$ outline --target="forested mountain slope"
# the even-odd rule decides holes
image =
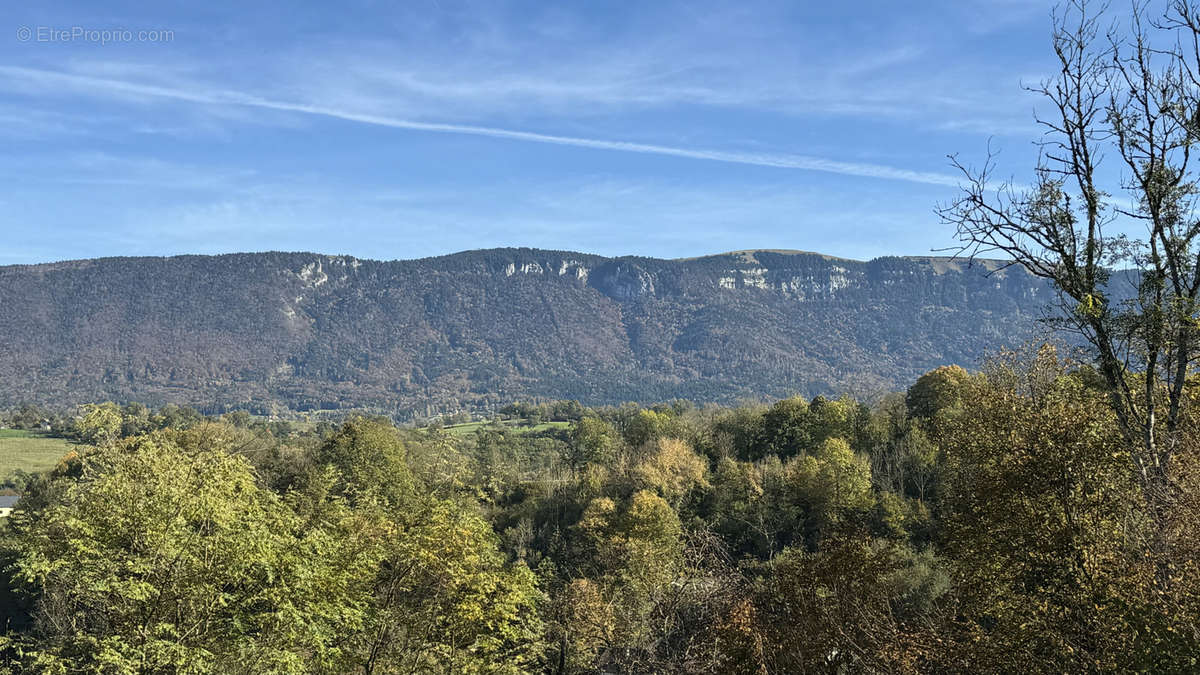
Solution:
[[[535,397],[576,398],[591,404],[685,398],[728,402],[743,397],[901,389],[922,373],[943,363],[973,364],[990,350],[1027,339],[1052,294],[1048,286],[1016,268],[988,274],[996,265],[928,258],[883,258],[862,262],[788,251],[747,251],[683,260],[605,257],[561,251],[498,248],[417,260],[384,262],[304,253],[265,253],[159,258],[111,258],[0,268],[0,406],[26,402],[66,404],[106,399],[188,403],[210,410],[233,406],[259,411],[365,406],[400,417]]]

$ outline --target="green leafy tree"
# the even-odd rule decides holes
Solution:
[[[353,499],[377,496],[391,507],[401,506],[411,499],[417,489],[415,478],[407,462],[407,453],[404,443],[396,429],[388,422],[366,418],[356,418],[348,421],[324,442],[317,453],[317,462],[335,469],[340,478],[338,490]]]
[[[182,406],[171,403],[160,408],[152,418],[154,428],[160,429],[169,428],[179,430],[183,430],[204,421],[204,417],[198,411],[188,406]]]
[[[168,433],[132,439],[84,458],[78,479],[63,478],[40,507],[21,514],[13,524],[14,578],[35,600],[34,625],[28,633],[9,637],[10,651],[20,672],[95,672],[298,673],[339,659],[333,639],[356,620],[355,606],[337,591],[348,572],[330,552],[341,545],[337,539],[306,531],[280,499],[258,487],[246,461],[219,450],[184,452]]]
[[[568,465],[576,471],[590,463],[604,463],[612,460],[618,447],[619,436],[616,430],[609,422],[597,417],[583,417],[571,427],[568,455],[565,459]]]
[[[766,412],[763,419],[764,452],[755,453],[755,460],[769,453],[785,458],[806,452],[812,447],[811,428],[808,403],[801,397],[797,396],[779,401]]]
[[[121,436],[123,421],[121,410],[116,404],[109,402],[105,403],[89,405],[84,407],[82,417],[75,423],[75,438],[81,442],[97,446],[109,445]]]
[[[832,400],[819,396],[809,403],[808,417],[809,435],[813,446],[818,446],[831,438],[851,438],[855,435],[853,425],[857,411],[857,407],[853,401],[847,398]]]
[[[695,490],[708,488],[707,474],[708,470],[707,462],[694,451],[685,441],[671,438],[660,438],[654,443],[653,448],[646,458],[635,467],[633,471],[636,482],[641,488],[654,490],[669,503],[677,507]]]
[[[520,673],[532,669],[540,657],[543,631],[539,606],[542,599],[533,574],[523,563],[508,564],[499,550],[499,538],[473,506],[434,496],[413,474],[405,444],[396,429],[386,421],[363,418],[347,421],[317,452],[319,472],[309,484],[308,511],[320,510],[326,494],[346,499],[366,522],[373,523],[358,559],[372,564],[358,600],[364,612],[363,625],[347,634],[343,644],[353,662],[364,674],[406,672],[437,673]]]
[[[940,412],[952,409],[960,405],[963,385],[971,378],[966,370],[956,365],[943,366],[922,375],[908,390],[905,400],[909,415],[915,418],[927,420],[934,418]]]
[[[477,513],[447,500],[435,500],[406,516],[407,525],[391,524],[376,543],[381,562],[373,584],[364,626],[349,639],[362,673],[479,673],[514,674],[532,671],[541,660],[543,628],[540,610],[542,599],[533,573],[523,563],[507,564],[498,549],[498,537]]]
[[[756,459],[762,457],[764,406],[753,406],[720,411],[705,427],[706,433],[701,435],[701,443],[697,446],[714,461],[727,457],[744,460]]]
[[[814,488],[817,503],[831,514],[827,517],[833,518],[832,513],[838,511],[859,511],[869,508],[873,503],[869,465],[866,458],[853,452],[848,443],[842,438],[828,438],[818,447],[815,457],[818,468]]]
[[[673,421],[673,417],[669,413],[646,409],[641,409],[635,413],[625,426],[624,437],[629,446],[636,449],[658,438],[667,432]]]
[[[591,603],[604,606],[604,611],[589,610],[583,620],[600,622],[565,627],[569,635],[579,635],[586,643],[575,648],[605,649],[609,659],[633,658],[632,653],[646,651],[655,638],[654,615],[658,602],[678,573],[683,560],[682,528],[677,515],[666,501],[651,492],[642,489],[620,503],[608,497],[600,497],[589,503],[575,529],[581,540],[580,550],[589,564],[581,569],[589,580],[586,584],[576,584],[573,591],[592,596]],[[594,650],[591,659],[599,655]]]

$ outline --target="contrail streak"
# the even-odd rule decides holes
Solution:
[[[212,105],[231,105],[298,113],[396,129],[467,135],[622,152],[647,154],[766,167],[804,170],[943,186],[959,186],[960,178],[942,173],[918,171],[876,164],[852,162],[795,154],[738,152],[557,135],[484,126],[443,123],[422,122],[387,116],[367,114],[330,107],[268,99],[232,90],[193,91],[185,89],[144,84],[122,80],[11,66],[0,66],[0,75],[13,79],[68,86],[76,89],[126,94],[133,96],[168,99]]]

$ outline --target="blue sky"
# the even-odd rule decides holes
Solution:
[[[888,254],[919,255],[954,242],[932,208],[956,195],[947,153],[979,159],[989,140],[1002,151],[1002,167],[1022,175],[1034,156],[1033,99],[1019,87],[1049,73],[1049,1],[640,3],[411,0],[405,2],[273,3],[9,3],[0,56],[0,265],[103,256],[299,249],[382,259],[421,257],[474,248],[522,246],[681,258],[744,248],[797,248],[862,259]]]

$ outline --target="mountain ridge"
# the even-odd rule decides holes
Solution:
[[[76,258],[28,263],[12,263],[0,266],[0,270],[20,268],[48,267],[119,260],[129,261],[142,260],[163,260],[197,258],[218,258],[236,256],[277,255],[302,255],[332,258],[340,258],[379,263],[392,263],[415,262],[452,258],[468,254],[511,252],[521,251],[612,259],[639,259],[666,262],[686,262],[716,258],[741,256],[747,254],[765,253],[792,256],[813,256],[832,261],[844,261],[854,263],[866,263],[885,258],[894,258],[916,261],[955,261],[965,264],[1000,265],[1008,262],[1000,259],[982,258],[969,259],[952,256],[915,255],[881,256],[870,259],[849,258],[800,249],[751,248],[708,254],[675,258],[665,258],[632,254],[613,256],[575,251],[529,247],[493,247],[478,249],[469,249],[442,254],[409,258],[365,258],[347,254],[327,253],[299,250],[290,251],[273,249],[260,251],[245,251],[207,254],[201,253],[187,253],[164,255],[103,256],[94,258]]]
[[[899,388],[930,367],[955,362],[971,365],[990,350],[1024,341],[1051,295],[1047,284],[1014,267],[995,274],[1003,261],[958,261],[938,256],[884,257],[861,262],[814,253],[756,249],[677,260],[503,247],[392,262],[303,252],[268,252],[158,257],[114,257],[0,267],[0,355],[0,366],[11,375],[0,384],[0,406],[26,401],[66,405],[100,399],[190,403],[212,411],[240,406],[263,412],[357,407],[402,417],[463,408],[485,409],[514,398],[578,398],[588,403],[661,400],[678,397],[712,400]]]

